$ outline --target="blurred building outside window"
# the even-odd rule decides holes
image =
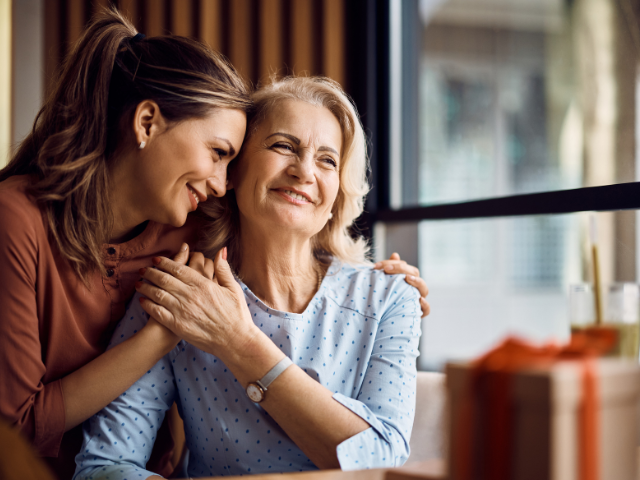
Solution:
[[[390,46],[402,44],[402,71],[391,71],[391,89],[409,89],[402,106],[400,143],[391,147],[391,204],[395,209],[636,181],[636,69],[639,32],[633,11],[624,9],[624,0],[416,0],[390,2]],[[420,271],[431,288],[432,313],[424,322],[420,368],[437,369],[450,358],[467,358],[480,353],[509,332],[535,340],[566,339],[569,333],[568,285],[591,280],[592,267],[588,253],[586,213],[490,219],[423,221],[413,229]],[[604,283],[636,280],[636,221],[633,212],[598,213],[599,239]],[[393,250],[394,229],[406,227],[387,226],[385,254]],[[402,94],[392,91],[389,97],[399,99]]]

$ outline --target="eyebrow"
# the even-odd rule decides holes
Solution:
[[[268,136],[267,139],[272,137],[275,136],[282,136],[289,139],[297,145],[300,145],[301,141],[296,137],[292,135],[285,133],[280,132],[276,132]],[[330,147],[324,146],[318,147],[318,151],[328,151],[333,153],[339,157],[339,153],[334,149]]]
[[[227,144],[229,148],[229,152],[228,155],[230,156],[234,156],[236,151],[235,149],[229,140],[225,138],[219,137],[214,137],[217,139]]]

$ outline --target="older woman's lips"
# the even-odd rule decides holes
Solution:
[[[305,198],[304,196],[290,190],[281,189],[279,190],[274,190],[275,192],[286,200],[296,205],[306,205],[312,203],[309,199]]]

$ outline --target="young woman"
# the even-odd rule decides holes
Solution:
[[[82,435],[78,425],[116,397],[176,344],[162,326],[152,322],[130,340],[104,354],[107,343],[132,294],[139,268],[149,265],[153,255],[173,255],[195,236],[195,223],[186,219],[208,195],[225,195],[226,167],[240,149],[246,126],[245,110],[249,106],[248,87],[224,58],[190,39],[175,37],[144,38],[115,11],[101,15],[90,25],[67,60],[53,92],[37,118],[33,131],[25,140],[10,163],[0,174],[0,306],[0,414],[21,429],[40,455],[45,456],[60,478],[70,478]]]
[[[213,280],[165,258],[153,259],[159,269],[146,269],[142,276],[153,283],[138,282],[137,290],[147,298],[135,298],[112,338],[115,345],[145,326],[149,313],[184,339],[120,397],[86,423],[84,443],[77,459],[76,480],[159,478],[144,469],[164,413],[176,402],[183,418],[189,453],[189,476],[241,475],[329,468],[353,469],[400,465],[407,460],[415,407],[416,363],[420,333],[420,294],[399,276],[384,275],[366,262],[367,243],[350,235],[349,228],[362,211],[363,197],[367,193],[365,137],[355,110],[337,84],[325,79],[289,78],[255,92],[256,114],[251,121],[244,147],[230,176],[235,192],[207,210],[213,215],[208,238],[211,253],[217,252]],[[224,245],[238,278],[232,273]]]
[[[81,440],[80,423],[108,404],[175,346],[177,340],[164,327],[152,321],[127,341],[105,353],[106,346],[134,291],[139,268],[149,266],[155,255],[174,255],[196,238],[198,223],[187,215],[209,196],[224,196],[227,166],[239,151],[246,128],[245,112],[250,104],[247,85],[224,58],[191,39],[170,36],[145,38],[114,10],[97,17],[87,29],[65,63],[53,91],[36,120],[32,133],[26,138],[8,166],[0,174],[0,268],[0,415],[19,428],[62,480],[71,476]],[[163,474],[171,472],[165,458],[160,458],[150,467]],[[396,260],[387,265],[396,269],[409,268]]]

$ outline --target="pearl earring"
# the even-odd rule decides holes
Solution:
[[[141,141],[139,145],[139,149],[143,149],[146,145],[146,142],[145,141]]]
[[[332,219],[333,217],[333,213],[330,213],[329,215],[329,219]]]

